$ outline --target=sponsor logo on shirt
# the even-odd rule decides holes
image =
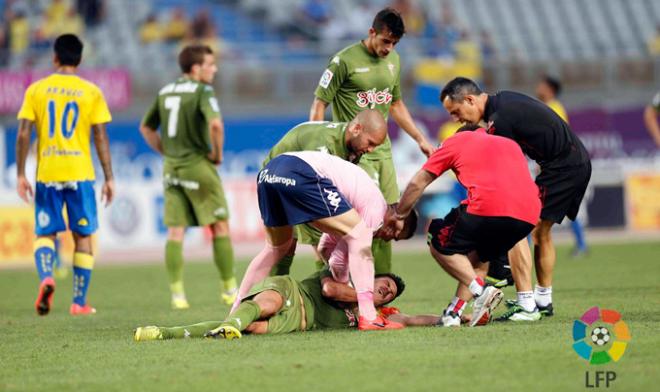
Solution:
[[[319,84],[321,87],[326,88],[328,87],[333,77],[333,72],[328,69],[326,69],[322,75],[321,80],[320,78]]]
[[[327,196],[326,197],[328,200],[330,205],[334,207],[333,213],[334,212],[336,212],[341,202],[341,198],[339,197],[339,193],[331,190],[324,189],[324,193],[325,192]]]
[[[258,183],[266,182],[272,184],[276,184],[280,183],[286,186],[296,186],[296,180],[291,178],[274,175],[268,175],[269,169],[264,169],[259,173],[258,178]]]
[[[357,97],[356,103],[359,107],[364,108],[368,106],[372,109],[376,106],[374,105],[388,104],[392,102],[392,95],[389,91],[389,87],[381,91],[378,91],[374,88],[369,90],[356,93]]]

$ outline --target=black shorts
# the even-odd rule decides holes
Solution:
[[[484,262],[501,257],[518,242],[529,234],[535,225],[510,217],[496,217],[475,215],[467,213],[465,204],[451,210],[445,218],[432,220],[428,230],[428,244],[442,254],[451,255],[456,253],[466,255],[472,251],[476,251],[480,259]]]
[[[541,219],[561,223],[565,217],[575,220],[588,185],[591,175],[591,163],[588,161],[583,165],[559,168],[542,168],[540,174],[536,177],[536,182],[540,190],[542,206]]]

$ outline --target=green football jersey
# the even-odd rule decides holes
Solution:
[[[221,116],[219,105],[214,92],[212,86],[183,77],[180,77],[176,82],[166,85],[159,91],[158,96],[145,115],[143,120],[144,124],[153,129],[160,128],[164,159],[173,164],[185,164],[204,157],[211,151],[210,140],[208,125],[210,121]]]
[[[313,304],[314,320],[314,325],[310,328],[309,325],[307,329],[337,329],[355,327],[357,324],[357,316],[349,309],[342,308],[339,303],[327,299],[322,296],[322,287],[321,280],[325,277],[331,276],[330,272],[327,268],[316,272],[299,283],[301,290],[305,296],[304,301]]]
[[[359,42],[342,50],[335,55],[322,75],[315,93],[316,97],[332,105],[333,121],[350,122],[358,112],[368,108],[379,110],[387,120],[390,107],[393,102],[401,99],[400,82],[400,60],[397,51],[391,51],[385,59],[371,54],[363,43]],[[391,156],[391,143],[388,136],[385,142],[372,153],[364,155],[368,159],[380,159]]]
[[[266,165],[270,160],[279,155],[286,152],[309,151],[319,151],[328,153],[349,161],[350,154],[346,146],[345,139],[345,134],[348,123],[320,122],[312,121],[299,124],[286,133],[282,139],[273,147],[272,147],[262,165]]]

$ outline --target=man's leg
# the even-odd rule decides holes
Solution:
[[[398,201],[400,193],[396,180],[396,174],[391,157],[378,160],[360,159],[359,166],[365,170],[378,186],[385,199],[389,205]],[[391,272],[392,266],[392,243],[379,238],[374,238],[372,242],[372,252],[374,260],[375,274],[387,273]]]
[[[185,227],[177,226],[167,228],[167,239],[165,249],[165,262],[168,276],[171,295],[171,305],[173,309],[188,309],[189,305],[185,295],[183,279],[183,241],[185,233]]]
[[[267,277],[272,269],[291,249],[296,244],[293,240],[293,230],[291,226],[281,226],[279,227],[266,227],[266,245],[258,255],[251,261],[241,282],[238,293],[237,299],[232,307],[231,312],[235,311],[239,306],[241,298],[245,297],[254,284],[262,280]]]
[[[571,255],[574,257],[587,254],[588,250],[585,239],[583,226],[580,220],[577,218],[571,222],[571,229],[573,233],[576,242],[575,247]]]
[[[531,272],[532,274],[532,257],[527,238],[525,237],[518,242],[509,252],[509,260],[512,274],[516,288],[517,294],[517,305],[527,312],[535,312],[536,306],[532,289]]]
[[[170,327],[158,327],[154,326],[140,327],[135,330],[134,337],[134,341],[159,340],[210,337],[216,337],[228,339],[241,338],[241,331],[247,330],[249,326],[258,320],[270,318],[282,308],[283,304],[282,296],[276,291],[272,290],[267,290],[257,294],[253,299],[244,301],[240,305],[236,310],[230,314],[226,320],[222,321],[207,321],[190,325]]]
[[[84,315],[96,313],[96,309],[87,304],[86,297],[89,286],[94,263],[94,258],[92,252],[92,243],[90,235],[83,235],[73,232],[75,251],[73,259],[73,302],[70,308],[71,315]]]
[[[38,315],[45,315],[49,313],[51,306],[53,294],[55,290],[55,282],[53,278],[53,262],[56,256],[55,247],[55,235],[38,236],[34,243],[34,259],[40,282],[39,293],[35,305]]]
[[[554,222],[542,219],[532,232],[532,236],[535,250],[534,255],[537,279],[537,283],[534,294],[536,304],[542,312],[550,309],[548,316],[552,313],[552,280],[556,257],[551,231]]]
[[[227,220],[221,220],[212,224],[211,228],[213,235],[213,252],[214,262],[220,274],[222,282],[222,287],[221,298],[224,303],[228,305],[232,305],[236,298],[237,292],[237,287],[235,275],[233,248],[229,236],[229,226]]]
[[[457,253],[450,255],[446,255],[441,253],[432,246],[430,246],[431,253],[440,266],[450,275],[459,281],[459,285],[456,292],[456,297],[449,306],[451,307],[455,300],[457,305],[463,306],[473,298],[475,298],[473,309],[474,309],[470,326],[475,326],[480,319],[499,305],[502,297],[502,292],[498,289],[492,286],[485,287],[484,277],[487,272],[487,264],[474,261],[477,253],[471,252],[470,257]],[[455,326],[460,325],[460,315],[449,315],[454,321],[448,322],[444,325],[451,326]],[[478,266],[480,274],[479,276],[475,270],[473,264]]]

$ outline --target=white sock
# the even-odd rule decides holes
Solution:
[[[472,294],[476,297],[480,296],[483,292],[485,284],[483,280],[479,276],[471,281],[468,287]]]
[[[534,311],[536,307],[534,296],[534,291],[524,291],[522,292],[517,292],[517,299],[518,305],[522,307],[525,311],[530,312]]]
[[[461,316],[466,305],[466,301],[463,300],[457,297],[454,297],[451,302],[448,306],[446,310],[447,312],[452,311],[457,313],[459,317]]]
[[[536,284],[534,292],[535,299],[537,306],[544,307],[548,306],[552,301],[552,287],[543,287]]]

